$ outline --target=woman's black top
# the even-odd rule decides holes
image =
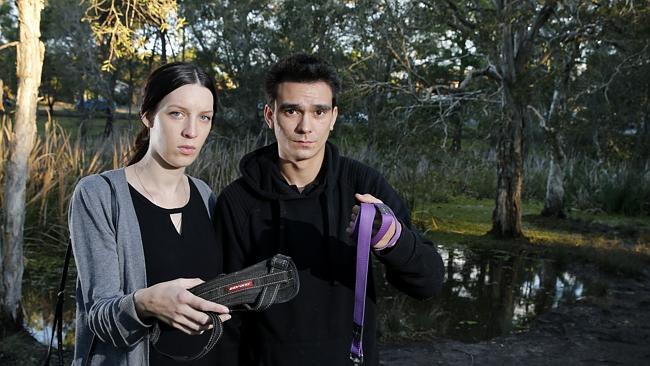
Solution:
[[[214,227],[210,220],[206,207],[198,190],[189,178],[190,199],[184,207],[169,209],[159,207],[129,185],[130,192],[138,220],[142,239],[146,266],[147,286],[180,278],[200,278],[207,281],[222,273],[222,258],[215,238]],[[206,345],[210,330],[201,335],[191,336],[161,322],[161,335],[157,347],[165,353],[188,356],[196,353]],[[149,364],[154,366],[165,365],[218,365],[218,358],[215,349],[201,359],[191,362],[177,362],[163,356],[150,346]],[[181,213],[182,217],[180,235],[173,224],[170,214]]]

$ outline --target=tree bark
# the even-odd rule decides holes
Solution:
[[[547,183],[544,207],[541,213],[542,216],[562,218],[566,218],[566,214],[564,210],[565,201],[564,198],[565,193],[564,186],[564,179],[565,155],[559,142],[557,152],[554,148],[550,162],[549,174],[547,179]]]
[[[9,147],[9,158],[5,165],[4,202],[4,223],[1,255],[2,291],[0,299],[0,322],[5,326],[22,327],[21,297],[22,293],[23,257],[23,232],[25,216],[25,191],[28,172],[28,160],[34,143],[36,131],[36,115],[38,90],[41,78],[44,54],[44,46],[40,39],[40,28],[41,12],[44,6],[43,0],[17,0],[17,5],[20,24],[20,41],[17,47],[17,72],[18,84],[13,138]]]
[[[562,69],[552,97],[546,120],[541,116],[542,127],[547,134],[551,150],[551,155],[544,207],[541,213],[542,216],[562,218],[566,218],[566,214],[564,210],[565,202],[564,177],[564,171],[566,160],[566,155],[564,149],[564,143],[561,131],[564,129],[563,122],[570,115],[567,113],[566,98],[571,73],[575,64],[575,60],[579,57],[580,43],[576,41],[572,46],[572,51],[565,58],[562,64]]]
[[[0,79],[0,114],[2,114],[5,112],[4,105],[4,90],[3,81],[4,80]]]
[[[524,173],[523,161],[524,147],[524,137],[525,115],[522,103],[515,99],[508,85],[504,83],[503,89],[503,120],[500,127],[499,138],[497,145],[497,189],[496,202],[492,217],[493,224],[490,233],[495,236],[500,237],[514,238],[522,236],[522,208],[521,197]]]
[[[453,132],[451,148],[451,153],[457,153],[461,151],[462,135],[463,125],[463,121],[459,111],[453,117]]]
[[[50,116],[52,116],[54,115],[54,111],[53,107],[55,103],[55,98],[50,96],[51,97],[47,97],[46,100],[48,107],[48,111],[49,109]]]
[[[522,25],[520,20],[514,21],[519,17],[517,13],[525,3],[510,0],[497,2],[497,16],[500,21],[499,70],[502,94],[502,121],[499,127],[499,140],[497,144],[497,186],[496,203],[493,213],[491,234],[498,237],[515,238],[523,236],[522,229],[522,204],[521,200],[524,172],[524,132],[527,116],[525,109],[530,96],[526,86],[529,69],[527,65],[533,54],[534,42],[541,28],[548,20],[557,5],[557,0],[547,0],[541,9],[539,9],[530,25]]]
[[[551,153],[549,172],[547,179],[547,183],[544,207],[540,215],[548,217],[566,218],[566,214],[564,211],[565,202],[564,177],[564,171],[566,159],[566,155],[564,151],[564,144],[559,125],[561,119],[556,116],[560,115],[565,116],[564,107],[566,91],[569,75],[571,69],[569,68],[564,79],[555,90],[547,117],[548,121],[542,120],[543,124],[542,127],[545,131],[548,137]],[[551,125],[558,125],[557,128]],[[554,119],[559,122],[554,123]]]
[[[161,62],[163,65],[167,63],[167,34],[166,30],[161,30],[159,36],[161,40]]]

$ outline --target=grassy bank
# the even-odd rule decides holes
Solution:
[[[577,260],[595,263],[605,270],[627,275],[639,274],[650,262],[650,217],[633,217],[574,210],[570,212],[570,219],[562,220],[542,217],[538,215],[542,207],[542,203],[524,202],[524,238],[513,240],[504,240],[496,239],[486,234],[491,228],[490,220],[494,203],[487,199],[457,198],[449,202],[426,204],[412,213],[415,224],[437,243],[449,246],[465,246],[481,249],[495,249],[513,251],[528,251],[559,260],[568,262]]]

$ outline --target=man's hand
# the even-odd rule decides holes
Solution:
[[[396,229],[395,221],[393,222],[384,236],[373,247],[373,249],[378,250],[383,249],[388,243],[395,233]],[[349,225],[346,231],[348,235],[352,235],[354,230],[354,226],[360,211],[360,205],[356,205],[352,208],[351,219]],[[361,203],[383,203],[382,201],[369,194],[360,194],[356,193],[355,198]],[[381,215],[375,215],[372,232],[374,236],[378,231],[381,225]]]
[[[217,312],[222,322],[232,318],[227,307],[198,297],[186,290],[205,282],[197,278],[192,279],[178,279],[161,283],[136,291],[134,298],[137,314],[143,318],[155,317],[172,326],[190,335],[200,334],[213,326],[210,318],[205,312]]]

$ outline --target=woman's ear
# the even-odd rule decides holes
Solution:
[[[151,123],[148,118],[144,113],[142,116],[141,114],[141,121],[144,125],[144,126],[148,128],[152,128],[153,126],[152,120]]]

